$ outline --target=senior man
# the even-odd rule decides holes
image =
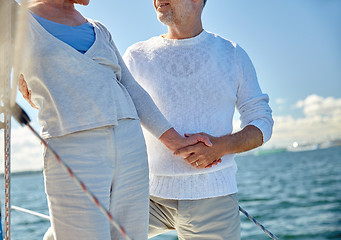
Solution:
[[[149,156],[150,178],[150,209],[149,238],[167,231],[177,229],[179,239],[201,239],[205,240],[224,239],[231,240],[240,239],[240,225],[236,177],[237,167],[234,157],[236,153],[244,152],[260,146],[271,138],[273,123],[268,95],[261,92],[253,65],[245,51],[238,45],[217,35],[203,30],[201,15],[207,0],[154,0],[154,5],[159,21],[168,26],[168,33],[130,46],[124,55],[124,60],[132,74],[139,83],[152,97],[157,106],[170,122],[181,134],[203,132],[208,135],[213,145],[209,148],[200,143],[177,151],[175,157],[146,130],[145,135]],[[232,124],[235,106],[240,113],[242,131],[234,133]]]

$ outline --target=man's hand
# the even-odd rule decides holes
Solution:
[[[174,152],[174,155],[184,157],[185,161],[198,169],[209,168],[216,165],[221,162],[221,157],[225,155],[223,150],[221,144],[219,144],[220,139],[212,136],[205,133],[200,133],[201,136],[206,136],[212,142],[213,146],[208,147],[204,144],[200,142],[194,145],[188,146],[178,150]],[[191,137],[194,135],[189,134],[185,134],[186,137]]]
[[[33,108],[38,109],[39,109],[31,100],[31,92],[32,91],[28,90],[28,87],[26,81],[24,80],[24,76],[21,74],[20,76],[18,86],[19,84],[19,90],[24,98]]]
[[[209,138],[213,145],[208,148],[200,143],[192,146],[188,146],[178,150],[174,153],[176,156],[180,156],[184,158],[186,162],[199,169],[205,168],[207,166],[211,166],[216,164],[222,156],[229,154],[239,153],[251,150],[262,145],[263,143],[263,135],[261,131],[258,127],[252,125],[248,125],[240,131],[232,134],[228,134],[223,136],[218,137],[214,137],[205,133],[200,133],[201,136],[205,136]]]

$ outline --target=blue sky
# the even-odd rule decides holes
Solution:
[[[297,1],[279,0],[238,0],[233,1],[225,0],[208,0],[203,15],[203,25],[206,30],[220,35],[241,45],[247,52],[254,63],[262,90],[270,95],[270,103],[276,123],[275,123],[273,139],[268,142],[265,147],[289,146],[293,141],[308,142],[314,142],[325,141],[341,137],[341,0],[301,0]],[[105,24],[111,33],[121,54],[132,44],[166,32],[167,28],[158,22],[153,6],[153,0],[137,0],[133,1],[115,0],[91,0],[88,7],[77,7],[84,16],[98,20]],[[30,146],[33,137],[13,123],[14,135],[29,136],[26,141],[21,137],[20,143]],[[28,112],[34,120],[35,127],[39,129],[36,119],[37,112],[31,110],[19,95],[17,100]],[[22,153],[25,158],[32,158],[31,163],[37,164],[41,162],[41,157],[37,150],[35,154],[27,153]],[[19,147],[13,146],[14,152],[19,151]]]

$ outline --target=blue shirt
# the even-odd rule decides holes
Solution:
[[[44,18],[32,12],[31,11],[32,16],[37,20],[42,27],[52,35],[58,39],[64,42],[83,54],[92,46],[95,40],[95,33],[92,24],[88,22],[79,26],[74,27],[54,22]]]

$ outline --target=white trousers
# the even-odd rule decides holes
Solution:
[[[70,134],[65,136],[48,139],[48,143],[53,147],[60,156],[98,199],[103,206],[111,212],[114,217],[125,230],[130,238],[140,240],[147,239],[148,229],[149,202],[148,171],[147,154],[143,134],[138,120],[127,119],[119,121],[119,125],[114,127],[106,127]],[[44,169],[45,185],[51,219],[52,230],[55,240],[75,240],[84,239],[95,240],[124,239],[120,232],[113,227],[102,213],[48,151],[45,151],[44,162]]]

